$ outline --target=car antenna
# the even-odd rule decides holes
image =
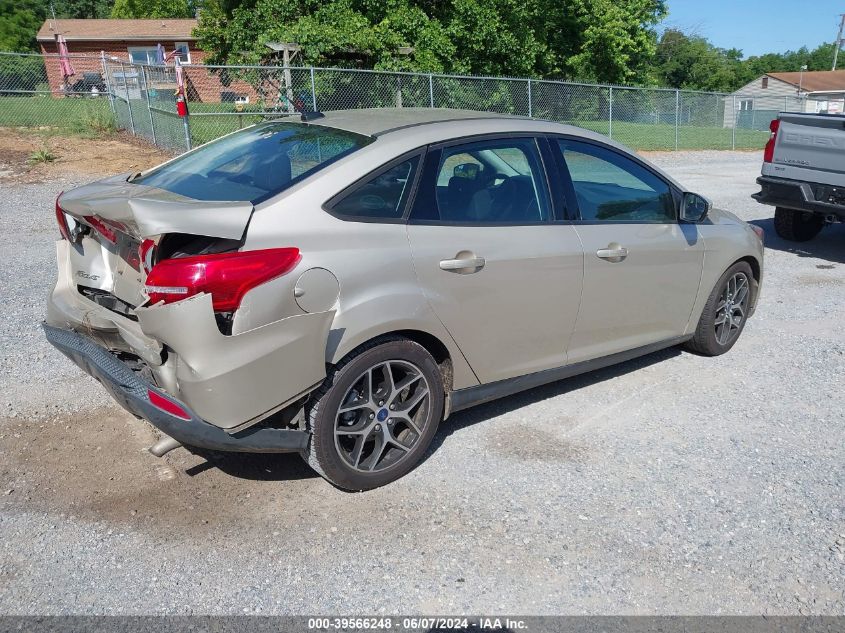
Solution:
[[[322,112],[316,111],[311,112],[303,112],[301,115],[301,121],[306,122],[326,117]]]

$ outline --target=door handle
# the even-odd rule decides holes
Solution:
[[[621,261],[628,256],[628,249],[617,244],[613,243],[606,248],[596,250],[596,255],[600,258],[616,262]]]
[[[484,267],[486,262],[483,257],[469,257],[463,258],[441,260],[439,264],[440,268],[445,271],[452,272],[474,273],[479,271]]]

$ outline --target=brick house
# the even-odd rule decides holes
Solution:
[[[45,60],[48,82],[55,97],[65,93],[66,83],[59,67],[57,35],[64,36],[76,75],[66,82],[70,85],[82,78],[85,72],[103,74],[101,54],[108,59],[134,63],[155,64],[157,45],[161,44],[168,55],[178,50],[182,64],[203,64],[207,56],[206,52],[199,49],[193,31],[197,25],[197,19],[47,19],[41,27],[36,36]],[[254,103],[259,97],[254,88],[246,82],[227,77],[225,83],[221,82],[220,75],[208,69],[191,67],[185,71],[188,98],[190,102],[217,103],[243,97]],[[130,67],[123,69],[111,63],[112,89],[121,96],[127,91],[130,99],[142,98],[145,88],[136,70]],[[147,87],[156,91],[160,98],[172,99],[175,77],[171,60],[167,70],[150,70],[149,75],[153,79]]]
[[[106,57],[139,63],[156,63],[156,46],[160,43],[168,54],[178,50],[184,63],[202,63],[206,55],[196,47],[196,38],[191,34],[197,23],[197,19],[47,19],[38,31],[36,38],[43,54],[55,56],[58,52],[56,36],[64,35],[76,76],[81,77],[84,72],[103,72],[99,58],[102,52]],[[49,85],[54,92],[61,92],[64,83],[56,57],[47,57],[45,61]]]

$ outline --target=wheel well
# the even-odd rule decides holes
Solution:
[[[761,276],[761,270],[760,265],[757,259],[752,256],[748,256],[737,260],[736,264],[741,261],[748,263],[752,270],[752,273],[755,281],[759,283]]]
[[[398,330],[385,334],[387,335],[400,336],[411,340],[417,343],[426,349],[432,356],[440,368],[444,390],[447,395],[451,392],[453,377],[452,361],[447,347],[435,336],[419,330]]]
[[[423,346],[434,358],[437,363],[441,364],[447,360],[451,359],[447,348],[437,337],[425,332],[417,330],[399,330],[387,334],[405,337],[414,341]]]

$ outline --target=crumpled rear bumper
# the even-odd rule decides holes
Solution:
[[[58,328],[44,323],[43,327],[48,341],[80,367],[98,380],[121,406],[138,417],[144,418],[164,433],[184,444],[196,447],[224,451],[271,453],[300,452],[307,447],[308,433],[300,430],[253,427],[239,433],[232,434],[203,420],[185,404],[175,399],[139,376],[116,356],[87,337],[72,330]],[[152,393],[175,404],[186,413],[187,419],[170,413],[156,406],[150,399]]]

